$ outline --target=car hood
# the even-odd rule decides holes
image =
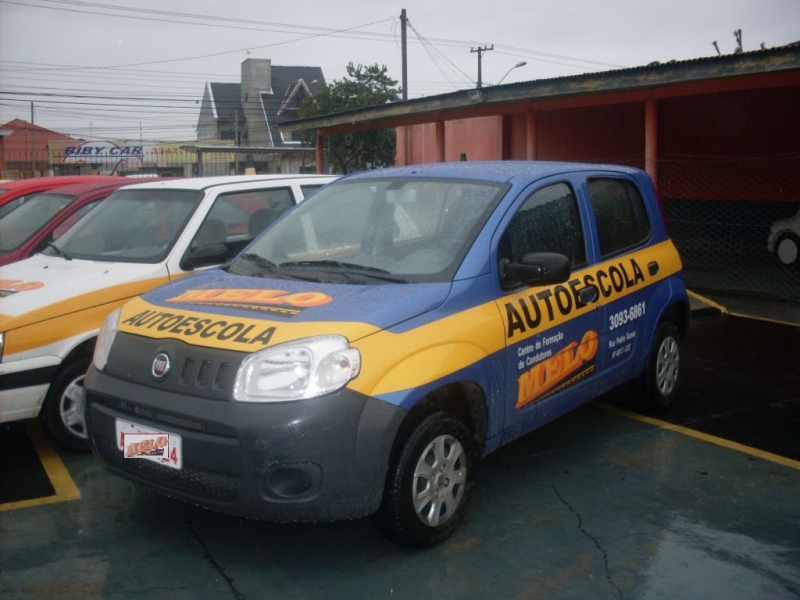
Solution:
[[[165,265],[99,262],[74,259],[70,260],[38,254],[25,260],[3,267],[0,273],[0,331],[8,331],[53,317],[80,311],[95,306],[108,304],[140,294],[168,280]]]
[[[380,330],[401,326],[404,322],[433,311],[445,302],[451,287],[451,283],[421,283],[365,285],[329,284],[279,279],[269,279],[232,275],[220,269],[212,269],[160,287],[125,305],[119,329],[147,336],[177,338],[196,345],[219,346],[252,351],[252,346],[235,344],[237,335],[228,340],[215,334],[228,327],[230,332],[246,330],[269,331],[269,345],[313,335],[340,334],[353,341]],[[201,323],[219,323],[218,328],[206,327],[201,333]]]

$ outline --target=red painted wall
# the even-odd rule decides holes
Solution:
[[[798,201],[800,193],[800,87],[788,86],[667,98],[657,101],[658,139],[658,187],[663,198]],[[644,168],[645,102],[615,104],[536,112],[536,159],[590,162],[608,162]],[[445,161],[457,161],[463,152],[469,160],[525,160],[527,156],[527,114],[520,113],[445,122]],[[410,163],[417,164],[435,161],[435,128],[430,124],[409,127]]]

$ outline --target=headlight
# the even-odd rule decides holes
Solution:
[[[98,335],[93,357],[93,364],[98,371],[102,371],[106,365],[112,344],[118,330],[119,320],[121,309],[120,307],[107,317]]]
[[[234,388],[234,399],[244,402],[278,402],[314,398],[338,390],[359,374],[361,358],[358,350],[350,346],[344,337],[336,335],[313,337],[284,343],[252,354],[244,360],[238,371]]]

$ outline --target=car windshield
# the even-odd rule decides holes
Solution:
[[[51,193],[42,193],[32,196],[26,201],[0,218],[0,252],[10,252],[20,247],[49,221],[75,200],[76,196]]]
[[[354,283],[445,281],[451,278],[472,243],[487,213],[506,187],[492,182],[414,178],[410,179],[367,179],[334,183],[322,189],[299,205],[258,239],[231,266],[232,271],[242,274]]]
[[[149,263],[156,263],[164,259],[178,238],[203,197],[202,192],[182,190],[119,190],[107,198],[59,238],[56,244],[58,248],[44,250],[45,254],[92,260]]]

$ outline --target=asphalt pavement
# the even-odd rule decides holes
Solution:
[[[769,321],[747,319],[713,311],[696,311],[684,352],[682,391],[677,403],[660,414],[643,414],[621,388],[493,453],[478,465],[476,492],[468,521],[452,539],[425,551],[405,549],[383,539],[367,519],[323,524],[275,524],[247,521],[206,511],[144,490],[105,471],[92,456],[55,450],[34,422],[0,425],[0,598],[224,598],[337,599],[368,598],[659,599],[800,599],[800,371],[797,367],[800,327]]]

